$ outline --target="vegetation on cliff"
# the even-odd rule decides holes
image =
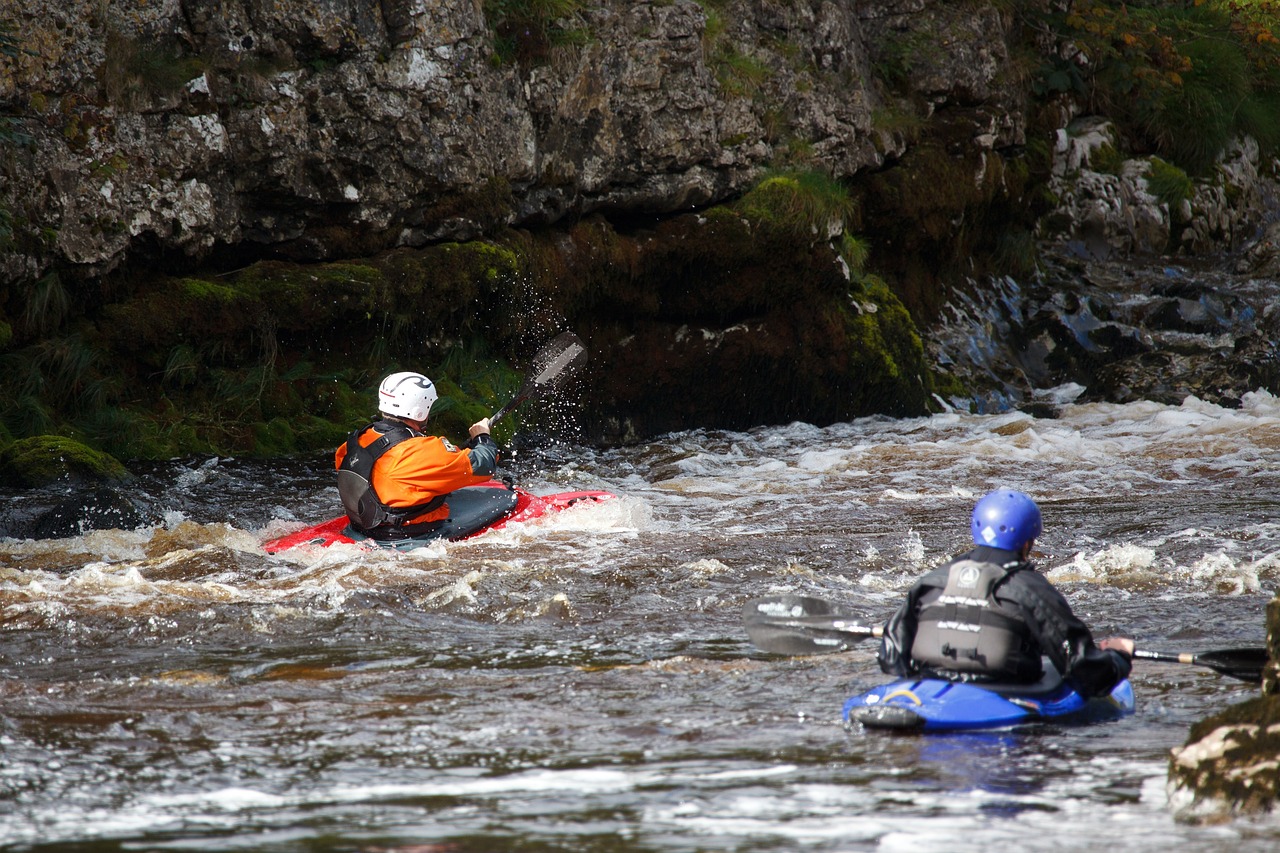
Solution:
[[[1091,112],[1110,117],[1123,128],[1126,141],[1135,153],[1155,153],[1193,174],[1204,174],[1234,136],[1249,134],[1271,153],[1280,147],[1280,3],[1270,0],[1196,0],[1187,4],[1152,0],[1117,4],[1100,0],[1076,0],[1061,10],[1037,17],[1036,26],[1051,26],[1067,48],[1048,60],[1035,89],[1042,96],[1067,94],[1083,98]]]

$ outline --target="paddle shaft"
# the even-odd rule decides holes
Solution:
[[[1191,653],[1172,653],[1155,651],[1143,649],[1135,649],[1133,656],[1135,658],[1194,665],[1196,662],[1196,655]]]
[[[1195,653],[1176,653],[1142,649],[1135,649],[1133,658],[1184,664],[1205,667],[1234,678],[1251,683],[1261,683],[1263,676],[1263,671],[1269,659],[1269,654],[1264,647],[1228,649]]]

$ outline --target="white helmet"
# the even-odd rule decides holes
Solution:
[[[434,385],[430,379],[421,374],[412,372],[398,372],[384,378],[379,389],[379,412],[415,421],[426,421],[432,405],[439,398]]]

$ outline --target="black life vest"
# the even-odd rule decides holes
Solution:
[[[923,668],[949,674],[959,674],[961,679],[1034,680],[1041,675],[1042,667],[1038,645],[1018,606],[995,598],[994,590],[1009,573],[1005,566],[964,558],[951,566],[946,585],[939,596],[929,598],[921,608],[910,656]]]
[[[407,507],[390,507],[381,501],[372,485],[372,472],[376,461],[392,447],[407,439],[422,435],[404,424],[386,420],[376,422],[352,433],[347,440],[345,456],[337,472],[337,481],[340,498],[353,527],[367,534],[379,529],[393,531],[403,528],[406,520],[445,505],[446,496],[440,495],[425,503]],[[367,446],[361,446],[359,438],[370,429],[374,429],[382,435]]]

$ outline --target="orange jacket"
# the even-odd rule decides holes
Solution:
[[[496,459],[496,447],[490,452],[492,445],[482,446],[473,467],[473,449],[456,447],[438,436],[414,436],[390,447],[374,466],[371,484],[379,499],[389,507],[407,507],[422,504],[460,488],[486,482],[491,479]],[[450,514],[447,504],[407,520],[406,525],[445,519]],[[359,437],[360,446],[367,447],[383,434],[370,427],[365,429]],[[335,469],[341,466],[347,451],[345,442],[335,451]]]

